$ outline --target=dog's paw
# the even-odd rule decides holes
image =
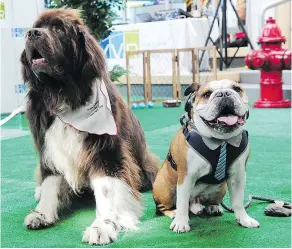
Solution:
[[[176,214],[176,210],[167,210],[162,213],[172,219],[174,219]]]
[[[25,217],[24,224],[28,229],[32,230],[41,229],[47,227],[52,226],[54,222],[47,219],[45,215],[41,213],[34,211],[33,212],[29,214]]]
[[[130,214],[122,214],[124,215],[119,215],[117,218],[119,224],[121,228],[121,231],[129,232],[130,231],[135,231],[139,230],[138,226],[139,221],[137,217]]]
[[[203,206],[199,203],[192,203],[190,209],[191,212],[195,215],[200,215],[203,211]]]
[[[190,231],[189,220],[189,218],[187,217],[179,218],[181,217],[175,217],[170,226],[170,229],[177,233],[181,233],[188,232]]]
[[[119,233],[120,229],[119,225],[116,224],[116,222],[109,219],[101,219],[97,218],[90,227],[87,228],[84,233],[82,240],[82,242],[88,243],[91,245],[105,245],[113,242],[116,241]]]
[[[204,213],[209,216],[222,216],[223,214],[223,209],[218,205],[208,205],[210,206],[206,206],[204,209]]]
[[[247,215],[244,215],[244,216],[237,218],[238,223],[242,226],[244,227],[251,228],[256,228],[260,227],[260,226],[259,222]]]

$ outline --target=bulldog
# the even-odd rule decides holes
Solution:
[[[226,192],[227,186],[230,196],[233,210],[238,223],[244,227],[252,228],[259,227],[259,223],[248,215],[243,205],[246,180],[246,165],[250,151],[247,132],[243,127],[249,115],[248,97],[241,85],[233,81],[225,79],[220,81],[212,81],[200,86],[192,84],[186,89],[184,95],[188,96],[185,107],[186,113],[181,120],[183,125],[172,140],[167,157],[159,171],[153,186],[153,192],[157,213],[166,215],[173,219],[170,229],[177,233],[190,232],[189,219],[189,211],[196,215],[204,214],[212,216],[223,215],[223,210],[219,206]]]

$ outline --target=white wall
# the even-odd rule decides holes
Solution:
[[[24,46],[24,36],[14,37],[12,30],[14,28],[22,28],[21,32],[24,34],[27,28],[31,27],[37,16],[45,9],[43,0],[3,0],[5,7],[5,20],[0,20],[1,35],[0,44],[1,50],[0,54],[1,60],[0,62],[1,70],[0,94],[1,98],[0,113],[9,113],[15,109],[22,101],[26,93],[16,93],[15,89],[16,85],[23,84],[21,79],[19,58]]]
[[[247,23],[247,31],[252,43],[254,47],[254,49],[258,49],[259,47],[257,43],[258,38],[260,35],[260,21],[259,23],[260,17],[260,12],[263,7],[268,4],[276,1],[274,0],[247,0],[247,11],[246,15]],[[271,17],[275,18],[275,9],[271,9],[266,12],[265,19],[268,19],[271,15]]]
[[[292,48],[292,31],[291,27],[292,21],[292,16],[291,18],[292,11],[291,6],[292,8],[292,0],[289,1],[291,2],[286,2],[286,3],[281,5],[276,8],[276,19],[277,23],[281,29],[282,33],[286,38],[287,40],[285,44],[283,44],[283,47],[291,50]]]

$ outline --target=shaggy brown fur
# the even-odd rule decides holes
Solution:
[[[47,177],[57,173],[52,171],[53,166],[48,158],[44,158],[45,138],[48,130],[57,118],[57,113],[63,113],[70,109],[74,110],[85,104],[92,95],[91,88],[93,82],[98,79],[105,82],[111,103],[112,112],[117,125],[118,136],[86,134],[82,142],[82,148],[77,165],[78,174],[80,179],[80,190],[84,186],[88,186],[91,178],[96,175],[101,175],[119,178],[130,186],[135,196],[139,198],[139,191],[146,191],[151,189],[157,172],[158,159],[147,151],[143,130],[139,122],[125,103],[113,83],[110,81],[103,52],[80,18],[76,10],[61,10],[53,10],[44,12],[33,25],[33,29],[29,30],[27,34],[25,48],[21,56],[23,80],[29,84],[27,115],[35,144],[39,154],[40,164],[38,177],[40,184]],[[31,61],[44,57],[45,62],[37,64]]]

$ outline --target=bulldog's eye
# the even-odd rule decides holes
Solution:
[[[206,91],[208,92],[204,93],[203,97],[205,98],[209,98],[212,93],[210,92],[212,91]]]
[[[240,93],[242,91],[240,87],[235,87],[233,88],[235,92],[236,91],[238,93]]]

